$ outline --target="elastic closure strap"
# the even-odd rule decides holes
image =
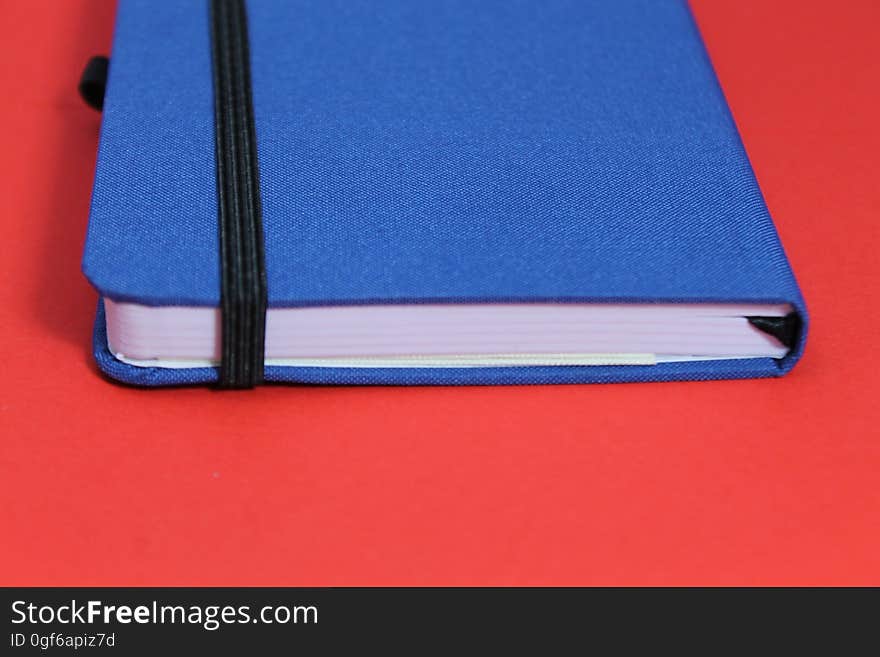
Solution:
[[[78,90],[81,97],[90,107],[99,111],[103,109],[104,98],[109,69],[109,59],[105,56],[94,56],[87,63],[80,78],[78,86]]]
[[[258,167],[251,84],[246,8],[243,0],[210,0],[215,126],[218,215],[220,241],[222,338],[220,375],[218,385],[222,388],[250,388],[263,382],[267,293]]]

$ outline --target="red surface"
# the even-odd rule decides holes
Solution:
[[[805,358],[789,377],[780,380],[589,386],[445,389],[268,388],[241,394],[200,389],[144,391],[115,386],[97,375],[88,350],[96,297],[79,272],[100,117],[80,103],[74,90],[83,61],[110,46],[113,6],[99,1],[5,0],[0,7],[2,80],[0,173],[2,378],[0,387],[0,583],[25,585],[642,584],[880,584],[880,373],[877,257],[880,201],[880,42],[876,37],[880,6],[875,0],[844,2],[699,0],[694,9],[812,313],[812,330]]]

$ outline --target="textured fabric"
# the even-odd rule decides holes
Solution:
[[[685,2],[647,0],[567,0],[297,1],[249,0],[253,88],[261,180],[270,307],[368,303],[521,301],[638,302],[654,301],[792,303],[806,320],[803,303],[729,112]],[[157,305],[218,305],[220,292],[208,12],[206,2],[120,0],[83,271],[101,293],[113,299]],[[597,367],[411,371],[267,370],[267,379],[335,383],[522,383],[736,377],[778,374],[790,368],[802,350],[806,330],[787,359],[606,368]],[[212,370],[124,373],[98,356],[112,375],[141,384],[212,381]]]

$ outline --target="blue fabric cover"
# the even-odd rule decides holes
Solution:
[[[806,317],[804,304],[686,2],[650,0],[248,0],[253,86],[265,233],[269,304],[274,307],[375,303],[529,301],[584,302],[791,302],[805,320],[799,343],[787,358],[702,362],[650,366],[351,370],[322,368],[268,368],[267,380],[318,383],[529,383],[727,378],[778,375],[790,369],[804,348]],[[102,296],[153,305],[219,305],[219,270],[208,3],[167,0],[120,0],[83,270]],[[95,353],[103,370],[122,381],[150,386],[215,381],[216,369],[170,370],[128,367],[108,353],[99,312]]]

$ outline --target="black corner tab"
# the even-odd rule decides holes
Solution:
[[[774,337],[785,346],[790,348],[795,345],[800,330],[801,322],[800,317],[796,312],[792,312],[782,317],[750,316],[746,318],[754,327]]]
[[[103,107],[106,86],[109,68],[109,59],[105,56],[94,56],[87,62],[80,79],[78,87],[79,94],[88,105],[96,110],[101,111]]]

